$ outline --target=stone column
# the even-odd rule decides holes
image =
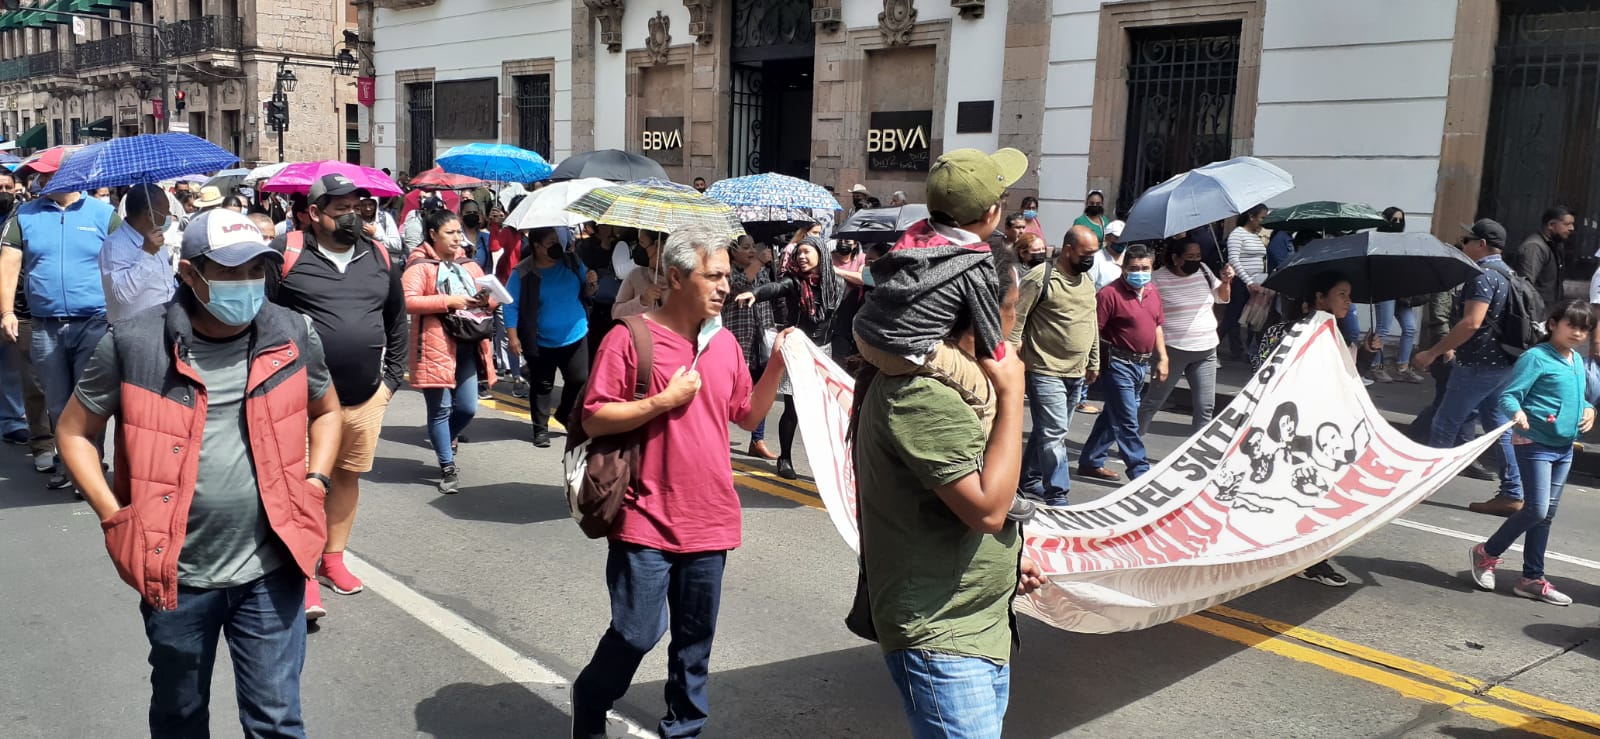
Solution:
[[[1433,234],[1447,244],[1459,237],[1459,224],[1474,221],[1480,193],[1492,94],[1494,53],[1498,29],[1496,0],[1459,0],[1450,70],[1435,203],[1432,216]]]
[[[1035,0],[1010,0],[1008,5],[1003,74],[998,118],[1000,146],[1015,148],[1027,154],[1033,166],[1025,177],[1011,188],[1012,200],[1020,204],[1022,197],[1039,195],[1038,169],[1042,153],[1042,135],[1051,24],[1049,5]]]

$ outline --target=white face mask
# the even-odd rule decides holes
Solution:
[[[109,204],[111,203],[111,197],[108,195],[101,196],[95,196],[96,199],[104,203]]]

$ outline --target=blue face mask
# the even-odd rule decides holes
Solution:
[[[875,279],[870,265],[866,265],[861,272],[861,278],[864,286],[869,287],[875,287]]]
[[[697,336],[697,345],[695,357],[690,369],[696,369],[700,357],[718,333],[722,330],[723,326],[721,315],[717,314],[703,321]]]
[[[225,325],[239,327],[249,325],[254,319],[265,302],[265,279],[234,281],[223,281],[211,282],[200,277],[209,287],[210,299],[204,307],[219,321]]]
[[[1151,282],[1152,278],[1152,272],[1146,271],[1141,271],[1137,272],[1130,272],[1124,273],[1128,283],[1135,288],[1143,288]]]
[[[1025,219],[1032,221],[1036,219],[1038,214],[1037,210],[1025,210],[1022,212]]]

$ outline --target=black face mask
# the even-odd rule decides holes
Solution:
[[[16,199],[14,194],[10,192],[0,192],[0,218],[10,214],[16,203]]]
[[[335,241],[348,246],[357,244],[362,234],[364,223],[359,213],[351,212],[336,218],[333,236]]]
[[[477,229],[482,227],[483,223],[481,214],[475,213],[469,213],[462,216],[462,221],[464,226],[471,229]]]
[[[1181,263],[1180,270],[1187,275],[1191,275],[1199,271],[1202,263],[1200,260],[1186,260]]]
[[[563,252],[561,245],[558,242],[545,247],[546,253],[548,257],[554,260],[561,260]]]
[[[1079,274],[1086,274],[1091,270],[1095,262],[1095,257],[1092,255],[1080,257],[1076,263],[1076,272]]]
[[[649,267],[649,258],[648,253],[643,246],[633,245],[630,250],[630,256],[635,265],[642,267]]]
[[[1043,261],[1043,256],[1028,253],[1021,256],[1020,261],[1029,266],[1033,266]]]
[[[1103,206],[1095,205],[1085,206],[1085,214],[1091,217],[1098,217],[1104,214],[1104,210]]]

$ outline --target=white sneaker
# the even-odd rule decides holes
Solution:
[[[44,475],[56,471],[56,460],[53,452],[43,452],[33,457],[35,471]]]
[[[1371,378],[1362,376],[1361,379],[1364,386],[1369,386],[1373,385],[1375,381]]]
[[[1469,562],[1471,569],[1471,577],[1477,587],[1486,591],[1494,591],[1496,582],[1495,569],[1502,559],[1487,554],[1482,543],[1469,548]]]
[[[1541,601],[1550,604],[1560,606],[1570,606],[1573,602],[1573,598],[1555,589],[1548,580],[1542,578],[1535,580],[1521,578],[1512,591],[1519,596]]]

